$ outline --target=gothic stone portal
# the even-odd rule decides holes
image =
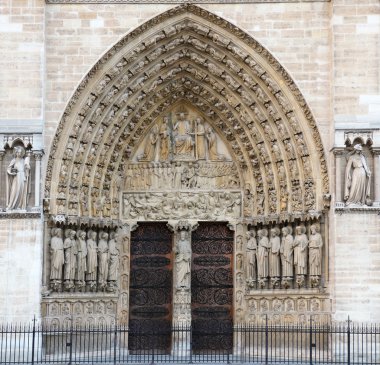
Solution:
[[[129,305],[134,300],[130,291],[130,234],[137,222],[167,222],[172,226],[183,220],[190,221],[187,238],[196,235],[196,222],[229,222],[234,231],[233,323],[261,323],[266,316],[276,322],[308,321],[312,315],[315,321],[327,320],[330,313],[328,286],[328,246],[324,210],[328,208],[329,188],[326,159],[316,123],[303,97],[291,77],[263,46],[232,24],[194,5],[187,5],[169,10],[130,33],[108,51],[85,78],[69,102],[61,120],[52,144],[47,168],[45,192],[46,235],[45,240],[44,286],[48,289],[43,301],[43,316],[50,323],[65,324],[73,314],[79,324],[112,323],[116,316],[119,323],[127,325],[133,318]],[[185,295],[177,295],[175,263],[173,250],[172,319],[188,322],[192,316],[179,316],[177,304],[182,305],[191,315],[191,291],[185,292],[188,278],[180,277]],[[76,244],[81,248],[80,260],[75,261]],[[103,250],[100,256],[94,249],[99,246]],[[173,239],[178,240],[178,228]],[[97,259],[103,264],[96,267]]]

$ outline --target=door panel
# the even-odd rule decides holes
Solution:
[[[233,232],[228,229],[226,223],[206,223],[200,223],[196,231],[193,232],[192,239],[192,280],[191,285],[193,341],[193,352],[198,353],[214,350],[230,352],[232,348],[233,337],[232,332],[233,319],[232,318],[233,286],[232,265],[233,243]]]
[[[129,348],[131,352],[142,350],[155,350],[166,354],[170,350],[171,340],[170,330],[172,318],[172,235],[165,223],[139,223],[137,229],[131,233],[131,264],[130,291]]]

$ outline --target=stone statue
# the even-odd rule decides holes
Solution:
[[[309,239],[309,272],[311,284],[312,287],[318,287],[320,282],[320,278],[322,273],[322,252],[323,242],[321,234],[319,232],[320,228],[319,225],[314,224],[310,226],[310,231],[311,233]]]
[[[65,231],[64,250],[64,264],[65,262],[64,271],[64,284],[66,290],[71,291],[74,289],[74,284],[76,268],[77,244],[75,239],[76,231],[69,229]]]
[[[280,272],[280,252],[281,242],[279,236],[280,232],[278,227],[275,227],[270,230],[270,234],[269,247],[270,247],[269,254],[269,275],[271,279],[272,287],[276,287],[279,286],[281,273]]]
[[[160,141],[160,148],[159,159],[160,161],[164,161],[168,160],[169,156],[170,141],[169,128],[168,124],[169,120],[169,118],[168,117],[164,117],[159,131]]]
[[[98,278],[98,283],[99,289],[103,289],[105,288],[107,283],[108,269],[108,261],[109,255],[108,238],[109,236],[107,232],[102,232],[99,234],[98,253],[98,269],[99,273]]]
[[[176,285],[177,289],[181,289],[190,290],[190,275],[191,253],[191,249],[190,242],[188,238],[188,232],[185,230],[181,230],[179,234],[179,238],[175,247],[175,252],[176,274]]]
[[[299,287],[303,286],[305,281],[305,277],[307,273],[307,254],[308,240],[306,234],[305,235],[306,229],[304,225],[296,227],[295,235],[293,244],[294,250],[294,263],[296,271],[296,276],[297,274],[296,280]]]
[[[293,242],[294,240],[292,235],[292,231],[291,227],[283,227],[282,230],[281,252],[282,262],[282,286],[285,288],[289,288],[290,284],[293,279]]]
[[[77,236],[78,236],[77,243],[77,266],[76,281],[76,285],[79,290],[83,290],[85,287],[85,273],[87,269],[87,264],[86,260],[87,254],[86,231],[78,231]]]
[[[111,232],[110,234],[109,247],[109,257],[108,280],[108,291],[113,292],[116,290],[116,283],[118,278],[119,270],[119,254],[118,243],[117,238],[115,232]]]
[[[178,115],[178,119],[173,128],[174,136],[174,140],[175,150],[176,156],[180,158],[191,159],[193,158],[193,150],[194,142],[191,135],[191,128],[190,123],[185,117],[187,113],[185,111],[181,111],[176,115]]]
[[[25,154],[25,149],[21,146],[15,146],[14,149],[14,157],[8,166],[7,171],[7,183],[6,187],[7,193],[7,209],[20,209],[25,210],[27,205],[27,200],[30,171],[30,157],[28,156],[24,158]]]
[[[64,246],[62,236],[62,229],[58,228],[53,228],[51,231],[52,236],[50,244],[51,269],[50,273],[50,277],[51,289],[55,291],[61,291],[62,277],[64,261]]]
[[[268,252],[270,248],[269,243],[268,237],[268,233],[266,229],[261,229],[257,231],[258,241],[257,259],[258,273],[258,282],[260,287],[264,289],[268,276],[269,272],[268,267]]]
[[[206,134],[207,142],[208,155],[208,159],[212,161],[219,161],[224,159],[224,155],[218,154],[217,149],[217,138],[215,133],[210,126],[209,128],[208,126]]]
[[[159,134],[159,130],[157,125],[154,125],[154,126],[151,131],[148,138],[145,143],[144,152],[138,159],[140,160],[147,161],[153,161],[156,159],[156,155],[157,145]]]
[[[87,250],[87,267],[86,282],[89,288],[89,290],[93,291],[96,289],[97,271],[98,264],[97,255],[97,233],[94,231],[88,231]]]
[[[205,136],[205,129],[202,118],[198,117],[197,117],[195,121],[196,130],[195,134],[196,140],[196,160],[200,159],[204,160],[206,157],[206,152],[205,143],[206,145]]]
[[[247,250],[246,254],[247,266],[246,264],[247,270],[247,283],[248,287],[253,288],[254,288],[256,279],[256,266],[257,268],[256,262],[257,248],[256,233],[254,229],[250,229],[247,233],[247,245],[246,250]]]
[[[347,164],[345,172],[345,176],[344,199],[346,201],[346,205],[354,204],[361,205],[369,205],[370,187],[370,182],[371,172],[368,167],[365,157],[362,152],[362,147],[359,143],[354,146],[354,151],[350,153]]]

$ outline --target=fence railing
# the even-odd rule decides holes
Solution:
[[[93,327],[78,327],[74,326],[60,327],[45,326],[34,323],[30,325],[8,325],[0,327],[0,364],[86,364],[99,363],[112,364],[193,363],[253,363],[268,364],[273,363],[310,364],[380,364],[380,326],[354,324],[349,322],[344,324],[319,324],[315,323],[282,325],[267,323],[263,325],[235,325],[229,333],[210,331],[197,332],[190,326],[179,326],[168,329],[157,328],[148,332],[117,325]],[[207,339],[212,335],[212,346],[207,347]],[[198,347],[200,341],[203,345]]]

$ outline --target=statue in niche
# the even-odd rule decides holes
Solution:
[[[170,140],[169,129],[168,122],[169,124],[169,119],[168,117],[164,117],[159,131],[160,143],[160,148],[159,159],[160,161],[164,161],[168,160],[169,156],[170,146]]]
[[[76,268],[76,259],[78,251],[77,250],[77,244],[75,239],[76,231],[69,229],[65,230],[64,251],[64,264],[65,262],[64,271],[64,286],[67,291],[72,291],[74,288],[74,284]]]
[[[290,287],[290,284],[293,279],[293,242],[294,240],[292,234],[292,229],[289,225],[288,227],[282,227],[282,236],[280,252],[281,252],[282,272],[282,286],[286,289]]]
[[[140,161],[154,161],[156,158],[156,153],[159,135],[159,130],[157,125],[154,125],[145,143],[144,151],[142,155],[138,157],[139,162]]]
[[[305,277],[307,273],[307,254],[308,240],[306,234],[306,230],[305,226],[301,225],[296,227],[294,240],[293,244],[294,250],[294,263],[296,270],[296,282],[299,287],[303,287],[305,283]]]
[[[270,248],[269,243],[268,237],[268,233],[266,229],[261,229],[257,231],[258,241],[257,259],[258,273],[258,283],[260,288],[264,288],[268,277],[269,272],[268,267],[268,252]]]
[[[25,210],[27,205],[27,199],[29,182],[30,170],[30,156],[23,157],[25,156],[25,151],[24,147],[20,146],[16,146],[13,151],[14,157],[8,166],[7,171],[7,186],[6,184],[7,192],[7,209],[20,209]]]
[[[345,174],[344,201],[345,199],[347,205],[370,205],[371,203],[369,198],[370,194],[370,182],[371,172],[368,167],[365,156],[362,152],[362,147],[359,143],[354,146],[354,151],[350,153],[346,167]]]
[[[108,280],[108,291],[113,292],[116,290],[116,282],[118,277],[119,269],[119,254],[118,243],[117,238],[115,232],[111,232],[110,234],[109,247],[109,257]]]
[[[90,291],[94,291],[96,289],[97,271],[98,264],[97,255],[97,233],[94,231],[88,231],[87,250],[87,267],[86,282],[88,286]]]
[[[108,233],[103,231],[99,234],[98,253],[98,281],[99,289],[103,290],[106,286],[107,282],[108,270],[108,260],[109,256],[108,237],[109,237]]]
[[[281,242],[279,236],[280,232],[278,227],[275,227],[270,230],[270,234],[269,247],[270,247],[269,254],[269,275],[271,279],[271,283],[273,288],[279,287],[280,279],[280,254]]]
[[[247,233],[247,244],[246,251],[247,249],[246,255],[247,263],[246,268],[247,266],[247,284],[249,288],[254,288],[256,279],[256,270],[257,266],[256,264],[257,246],[256,233],[254,229],[250,229]]]
[[[51,269],[50,273],[50,277],[51,289],[54,291],[61,291],[62,277],[64,261],[64,245],[62,237],[62,229],[58,228],[53,228],[51,231],[52,236],[50,244]]]
[[[179,238],[175,247],[175,252],[176,274],[177,272],[176,279],[176,285],[177,289],[181,289],[188,290],[190,289],[190,274],[191,254],[191,250],[190,241],[188,237],[188,232],[185,230],[181,230],[179,234]]]
[[[319,225],[314,224],[310,226],[310,231],[311,233],[309,237],[309,270],[311,285],[313,287],[318,287],[320,282],[320,278],[322,273],[322,252],[323,242],[321,234],[319,232],[320,228]]]
[[[176,155],[180,158],[191,159],[194,157],[194,143],[193,139],[191,135],[191,128],[190,121],[186,119],[187,112],[184,110],[182,110],[177,113],[178,118],[177,122],[173,125],[174,141],[175,151]]]
[[[212,161],[218,161],[223,160],[226,158],[225,157],[217,152],[217,138],[215,133],[212,129],[211,127],[208,127],[206,132],[207,144],[208,155],[208,159]]]
[[[76,285],[78,289],[83,291],[85,287],[85,273],[87,269],[86,259],[87,255],[86,231],[78,231],[77,236],[78,236],[77,245],[77,266],[76,281]]]

